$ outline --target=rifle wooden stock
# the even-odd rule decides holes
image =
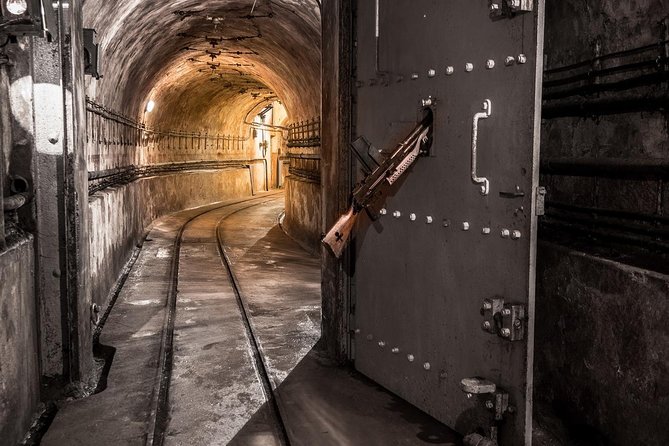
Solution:
[[[347,213],[339,218],[338,220],[322,240],[323,244],[329,249],[336,258],[340,258],[343,251],[347,244],[359,213],[355,211],[354,207],[352,206]]]
[[[340,258],[343,251],[347,245],[352,231],[360,211],[369,208],[370,204],[383,195],[383,188],[394,183],[398,178],[404,174],[422,152],[425,152],[430,140],[430,136],[432,128],[432,113],[430,109],[426,109],[424,118],[403,141],[398,144],[390,155],[356,187],[352,194],[352,200],[353,204],[347,213],[341,217],[322,240],[323,244],[331,251],[336,258]]]

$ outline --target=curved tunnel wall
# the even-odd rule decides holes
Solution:
[[[272,130],[272,150],[260,161],[255,131],[249,124],[259,112],[272,105],[285,107],[285,123],[301,121],[320,115],[320,9],[317,0],[199,1],[147,2],[139,0],[87,0],[83,7],[85,28],[95,28],[100,50],[100,79],[88,78],[86,88],[90,101],[88,139],[90,173],[127,172],[130,166],[209,161],[240,162],[241,166],[219,166],[207,171],[200,170],[146,178],[93,194],[90,200],[93,300],[105,305],[108,291],[147,224],[159,216],[183,208],[250,194],[254,183],[256,191],[278,185],[283,166],[288,134],[286,130]],[[285,184],[287,191],[287,232],[306,245],[315,245],[320,219],[320,189],[312,184],[306,187],[287,176]],[[101,105],[115,117],[112,121],[90,111]],[[271,175],[263,174],[263,163],[278,168]],[[187,137],[163,136],[177,132],[188,133]],[[152,100],[156,107],[149,113],[145,107]],[[237,140],[226,146],[220,137]],[[247,171],[242,165],[255,159]],[[147,128],[159,133],[144,132]]]

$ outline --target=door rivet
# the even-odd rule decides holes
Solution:
[[[504,238],[508,238],[510,235],[510,231],[507,229],[502,229],[501,233],[501,237]]]
[[[431,366],[429,362],[425,362],[423,365],[423,368],[427,371],[429,371],[431,368]]]
[[[396,354],[399,353],[399,348],[397,347],[395,347],[391,349],[392,353]]]
[[[490,11],[492,12],[496,12],[500,10],[500,5],[497,3],[492,3],[490,6]]]
[[[492,400],[488,400],[487,402],[486,400],[485,407],[488,409],[492,409],[494,408],[494,404]]]
[[[430,77],[431,78],[436,76],[436,70],[434,69],[429,69],[427,73],[428,77]]]
[[[407,359],[409,362],[413,362],[415,359],[414,355],[410,354],[407,355]]]
[[[514,230],[511,235],[512,239],[516,240],[521,238],[521,232],[518,230]]]
[[[466,221],[462,223],[462,227],[463,231],[468,231],[470,229],[470,225],[468,221],[467,223]]]
[[[523,54],[519,54],[517,59],[519,64],[525,64],[527,61],[527,57]]]
[[[433,223],[433,218],[431,216],[427,216],[426,219],[426,223],[429,224]]]
[[[379,341],[378,343],[379,347],[384,348],[386,344],[385,343],[384,341]]]
[[[505,60],[505,64],[506,66],[510,66],[514,64],[515,62],[515,58],[512,56],[507,56]]]
[[[510,337],[511,333],[510,329],[506,328],[503,328],[501,331],[501,335],[504,337]]]
[[[416,219],[417,218],[415,213],[411,213],[409,217],[411,221],[415,221]]]
[[[419,78],[419,74],[417,73],[412,73],[411,78],[413,80],[417,80]]]
[[[446,69],[446,73],[447,75],[451,75],[454,74],[454,67],[452,66],[448,66]]]
[[[483,304],[483,309],[486,310],[491,310],[492,308],[492,303],[489,301],[485,301]]]
[[[452,222],[448,219],[444,219],[443,224],[444,227],[449,227],[451,223]]]
[[[489,330],[491,327],[491,326],[490,322],[486,320],[482,324],[483,329],[485,330]]]
[[[474,67],[473,63],[466,63],[465,67],[465,71],[468,72],[469,72],[473,71]]]
[[[502,310],[502,314],[505,316],[510,316],[511,314],[511,310],[507,308],[506,308]]]
[[[490,59],[486,61],[486,68],[489,69],[493,69],[495,66],[495,61],[491,59]]]
[[[394,210],[393,215],[396,218],[400,218],[401,216],[401,212],[399,211],[395,211]]]
[[[487,227],[483,227],[485,228],[482,228],[482,234],[489,235],[491,232],[491,228]]]
[[[387,210],[384,208],[383,207],[380,211],[381,216],[382,215],[386,215],[387,214]]]

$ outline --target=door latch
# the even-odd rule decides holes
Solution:
[[[481,309],[481,313],[484,318],[482,325],[483,330],[511,341],[518,341],[524,339],[526,323],[526,310],[525,305],[506,303],[503,297],[494,297],[489,299],[485,299]]]

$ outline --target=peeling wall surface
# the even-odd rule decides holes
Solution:
[[[317,252],[320,246],[321,232],[321,195],[320,184],[314,182],[302,181],[289,178],[286,183],[286,216],[283,223],[285,229],[300,245],[312,252]]]
[[[669,313],[667,265],[662,234],[669,203],[668,183],[645,167],[669,160],[669,128],[666,107],[658,106],[667,90],[665,59],[668,53],[669,2],[661,0],[625,1],[589,1],[565,0],[546,3],[546,75],[544,81],[544,119],[542,129],[542,185],[547,188],[547,215],[542,221],[538,254],[535,378],[535,402],[563,419],[568,433],[587,444],[631,445],[663,445],[669,443],[669,429],[666,424],[669,407],[669,331],[664,320]],[[578,83],[563,81],[574,74],[581,77]],[[567,164],[567,168],[555,169],[554,162]]]
[[[90,240],[91,248],[90,265],[93,300],[103,308],[108,304],[109,292],[120,274],[133,249],[143,236],[146,228],[157,218],[172,212],[233,198],[250,196],[250,181],[248,169],[230,169],[232,170],[195,172],[145,178],[120,187],[109,188],[92,196],[89,201],[89,220],[96,223],[91,227]]]
[[[38,409],[40,398],[40,381],[39,360],[37,350],[37,311],[35,303],[33,282],[34,276],[32,237],[23,240],[7,251],[0,254],[0,318],[0,437],[2,444],[13,445],[20,442],[28,430]]]

